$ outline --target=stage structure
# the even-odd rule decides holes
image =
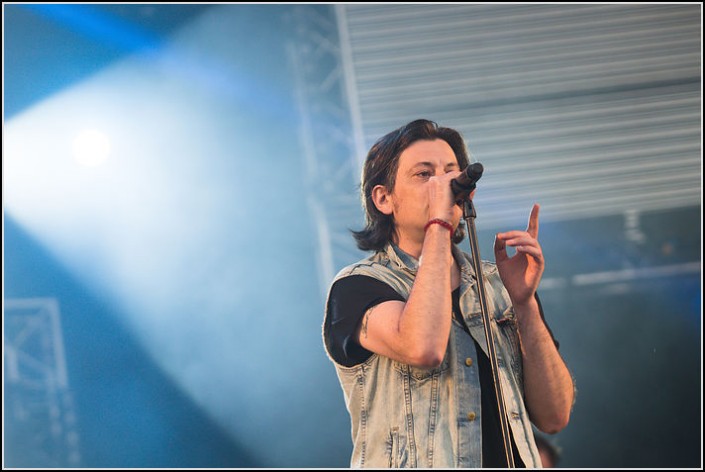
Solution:
[[[345,23],[341,21],[339,8],[331,5],[302,5],[294,9],[290,17],[296,38],[287,45],[291,68],[294,72],[296,97],[300,121],[299,138],[306,171],[307,202],[318,239],[318,269],[321,294],[324,298],[330,282],[338,270],[362,257],[363,253],[357,249],[349,229],[361,229],[364,223],[359,191],[361,164],[366,153],[358,115],[354,112],[357,101],[349,54],[348,42],[342,37],[345,33]]]
[[[4,466],[26,468],[73,468],[82,466],[79,439],[76,427],[76,419],[71,390],[69,386],[60,322],[60,311],[56,299],[49,298],[5,299],[3,339],[4,353]]]

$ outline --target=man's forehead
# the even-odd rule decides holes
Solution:
[[[454,165],[458,165],[457,157],[450,146],[446,141],[442,140],[425,141],[417,141],[404,150],[401,155],[399,166],[406,168],[417,166],[429,166],[434,167],[439,165],[446,167]]]

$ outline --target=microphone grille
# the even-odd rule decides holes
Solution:
[[[481,163],[477,162],[476,163],[470,164],[468,168],[468,175],[476,180],[478,179],[482,176],[484,169]]]

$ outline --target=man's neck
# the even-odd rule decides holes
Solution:
[[[421,256],[423,245],[423,240],[419,241],[409,238],[402,237],[400,236],[397,241],[394,242],[398,248],[407,254],[411,256],[417,260],[419,260]]]

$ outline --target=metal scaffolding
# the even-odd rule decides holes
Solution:
[[[306,184],[308,204],[318,238],[318,265],[321,294],[325,297],[329,284],[336,272],[344,266],[361,258],[364,254],[356,248],[349,229],[361,229],[363,224],[359,193],[360,162],[363,157],[361,131],[355,112],[354,83],[349,76],[349,61],[339,33],[340,11],[330,5],[301,5],[292,10],[291,20],[294,27],[295,39],[287,45],[295,82],[296,98],[300,118],[298,131],[306,172]]]
[[[3,338],[4,368],[4,413],[5,467],[35,467],[46,468],[79,467],[81,462],[75,412],[67,375],[58,304],[54,298],[32,298],[28,299],[9,299],[5,301]]]

